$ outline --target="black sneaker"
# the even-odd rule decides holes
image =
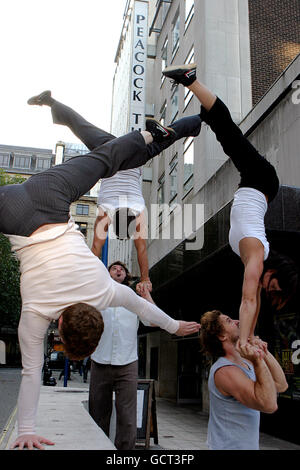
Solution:
[[[146,130],[151,133],[154,142],[161,142],[170,140],[171,141],[175,139],[176,137],[176,133],[172,128],[168,127],[164,127],[160,122],[153,118],[147,118],[146,121]]]
[[[181,84],[185,86],[188,86],[192,84],[196,79],[196,70],[197,66],[194,62],[190,64],[178,65],[168,67],[163,70],[162,74],[167,77],[171,79],[177,84]]]
[[[51,91],[50,90],[46,90],[38,95],[34,96],[29,99],[28,98],[27,104],[32,105],[41,105],[39,106],[46,104],[46,105],[50,105],[52,101],[51,95]]]

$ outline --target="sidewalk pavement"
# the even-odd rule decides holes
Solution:
[[[92,419],[87,411],[89,380],[85,384],[78,372],[71,374],[71,379],[64,388],[64,379],[59,380],[59,371],[53,371],[53,376],[57,379],[56,387],[41,386],[41,393],[38,412],[38,420],[37,433],[54,441],[56,446],[46,446],[47,450],[115,450],[114,445]],[[208,450],[206,444],[208,416],[196,405],[177,405],[175,401],[156,397],[158,432],[158,445],[154,444],[151,438],[150,443],[150,450]],[[260,450],[300,450],[300,446],[265,434],[260,433]],[[4,448],[9,449],[16,436],[15,423]]]

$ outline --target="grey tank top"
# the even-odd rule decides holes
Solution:
[[[256,380],[255,372],[253,366],[248,363],[249,369],[236,364],[221,356],[211,367],[208,382],[210,401],[210,407],[207,442],[208,447],[212,450],[259,450],[259,434],[260,412],[245,406],[231,396],[227,397],[220,393],[215,384],[214,376],[217,370],[222,367],[233,366],[240,368],[246,374],[248,378],[254,381]]]

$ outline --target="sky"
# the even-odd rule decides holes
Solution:
[[[50,110],[47,106],[29,106],[26,99],[50,88],[53,97],[74,109],[95,125],[109,131],[110,125],[112,86],[115,65],[114,61],[121,33],[126,0],[1,0],[0,5],[0,16],[1,20],[0,39],[1,76],[0,81],[0,144],[55,149],[55,145],[58,140],[69,142],[79,142],[68,129],[63,126],[53,125]]]

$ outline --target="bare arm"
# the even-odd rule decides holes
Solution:
[[[105,243],[108,230],[108,228],[111,222],[110,219],[106,213],[103,213],[103,215],[100,215],[96,218],[94,226],[94,234],[92,246],[91,251],[96,255],[94,256],[100,257],[101,255],[102,249]]]
[[[250,338],[252,338],[254,337],[255,329],[257,321],[261,306],[261,285],[259,284],[257,289],[256,302],[256,310],[252,325],[250,331]]]
[[[136,231],[134,239],[135,246],[137,253],[137,257],[140,270],[140,274],[141,278],[140,282],[137,286],[137,293],[144,285],[151,293],[152,289],[152,285],[149,276],[149,267],[147,249],[147,224],[145,215],[144,211],[136,218]]]
[[[232,396],[238,401],[248,407],[266,413],[274,413],[277,409],[277,395],[275,385],[271,374],[263,358],[256,355],[254,348],[249,343],[240,349],[243,356],[252,362],[255,370],[256,378],[255,382],[250,379],[236,366],[231,366],[223,367],[216,372],[215,377],[215,383],[220,392],[227,396]]]
[[[139,282],[147,284],[149,290],[152,291],[152,285],[150,281],[149,275],[149,271],[148,258],[147,251],[146,240],[142,238],[135,238],[134,242],[137,253],[137,257],[140,270],[141,277],[141,281]]]
[[[242,293],[242,297],[239,314],[240,322],[240,340],[242,345],[245,345],[248,340],[249,336],[253,335],[255,328],[260,307],[257,301],[260,289],[260,280],[263,269],[263,264],[264,248],[260,241],[254,238],[246,238],[240,241],[240,248],[241,258],[245,266]]]
[[[284,373],[280,365],[273,355],[269,352],[267,348],[267,344],[263,342],[260,338],[256,337],[251,341],[253,345],[265,350],[265,355],[264,360],[271,374],[274,381],[277,393],[281,393],[287,390],[288,386]]]

